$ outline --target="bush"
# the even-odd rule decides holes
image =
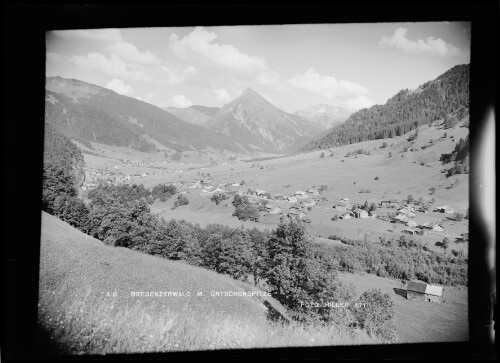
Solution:
[[[445,251],[448,248],[449,244],[450,241],[448,237],[445,237],[442,242],[442,247]]]
[[[232,205],[235,207],[241,206],[249,203],[248,198],[247,196],[241,196],[237,194],[236,194],[233,199]]]
[[[375,180],[379,180],[379,177],[377,176],[373,179]]]
[[[340,218],[339,217],[337,214],[331,218],[332,221],[336,221]]]
[[[254,206],[250,204],[243,204],[236,207],[233,216],[235,216],[240,220],[245,220],[243,221],[249,220],[253,221],[258,222],[260,216],[259,213],[258,209]]]
[[[455,220],[458,221],[462,221],[464,217],[464,214],[460,212],[455,212],[454,215]]]
[[[324,158],[325,157],[325,153],[323,151],[320,156],[320,158]]]
[[[387,142],[384,141],[380,148],[383,148],[381,149],[388,147],[388,146]]]
[[[388,294],[383,294],[380,289],[372,289],[363,293],[357,303],[361,306],[354,309],[354,314],[359,325],[364,329],[372,336],[376,336],[387,341],[396,341],[396,331],[394,323],[394,318],[395,314],[393,302]]]
[[[221,201],[228,199],[226,198],[228,197],[224,194],[214,194],[210,199],[213,203],[214,201],[216,205],[219,205]]]

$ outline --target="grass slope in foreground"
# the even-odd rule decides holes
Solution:
[[[348,333],[334,327],[306,327],[291,323],[285,326],[272,320],[272,316],[286,313],[281,305],[270,297],[211,297],[211,291],[259,291],[255,287],[208,270],[188,265],[184,263],[154,257],[124,248],[106,246],[102,242],[84,234],[53,216],[42,211],[42,226],[40,260],[40,286],[38,319],[41,328],[48,333],[61,354],[96,354],[175,351],[268,347],[366,344],[378,343],[361,332]],[[132,297],[131,292],[149,291],[191,292],[190,297]],[[202,297],[196,296],[199,291],[204,293]]]

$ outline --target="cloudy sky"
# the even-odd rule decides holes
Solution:
[[[55,31],[47,33],[47,42],[46,75],[77,79],[109,88],[119,93],[163,107],[171,106],[186,107],[195,104],[210,106],[221,106],[238,97],[249,86],[284,111],[291,112],[316,104],[324,103],[342,107],[352,111],[375,104],[382,104],[401,89],[413,89],[443,73],[454,65],[470,62],[470,23],[437,22],[430,23],[329,24],[217,27],[139,28]]]

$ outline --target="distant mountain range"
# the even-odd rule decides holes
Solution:
[[[246,152],[250,149],[242,145],[237,145],[229,137],[183,121],[171,114],[151,104],[129,97],[120,95],[115,92],[105,88],[77,80],[57,77],[51,77],[46,79],[46,100],[45,121],[66,137],[82,142],[86,146],[91,147],[90,142],[94,142],[109,145],[129,147],[140,151],[151,152],[162,146],[177,150],[201,150],[207,148],[237,152]]]
[[[210,107],[197,105],[193,105],[186,108],[168,107],[163,109],[168,112],[176,116],[180,119],[186,122],[197,125],[204,126],[211,117],[215,116],[220,109],[219,107]]]
[[[288,151],[298,144],[322,132],[324,127],[296,115],[287,113],[277,108],[256,92],[250,89],[246,89],[241,96],[226,105],[213,117],[206,122],[206,128],[224,134],[239,144],[249,146],[256,150],[278,153],[283,153]]]
[[[468,113],[469,101],[469,65],[459,65],[412,91],[403,89],[383,105],[378,105],[358,111],[349,116],[347,111],[328,105],[311,106],[294,114],[282,111],[251,89],[246,89],[241,96],[221,108],[195,105],[183,109],[170,107],[163,109],[131,97],[124,96],[105,88],[77,80],[58,77],[48,77],[46,81],[45,120],[55,131],[70,139],[74,139],[91,148],[91,142],[132,148],[144,152],[151,152],[164,148],[182,151],[191,150],[216,150],[250,154],[262,152],[279,154],[313,150],[402,135],[421,125],[443,118],[459,110],[460,114]]]
[[[348,111],[339,107],[323,104],[316,105],[312,105],[304,109],[293,112],[297,115],[320,125],[326,129],[334,127],[339,125],[349,118],[351,112]]]
[[[407,89],[399,92],[383,105],[376,105],[369,108],[360,110],[350,116],[342,125],[335,128],[325,135],[317,138],[300,149],[306,151],[326,148],[372,140],[400,136],[422,125],[444,118],[453,113],[460,110],[461,114],[468,113],[469,105],[469,92],[470,68],[468,64],[455,66],[432,81],[427,82],[416,89],[411,91]]]

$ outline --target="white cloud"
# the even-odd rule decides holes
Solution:
[[[404,28],[399,28],[395,30],[394,34],[389,37],[383,37],[380,42],[380,47],[384,49],[389,48],[398,49],[410,54],[427,54],[427,55],[443,57],[450,56],[456,56],[461,54],[460,49],[451,44],[446,42],[440,38],[428,37],[424,40],[420,39],[416,41],[409,40],[406,36],[408,29]]]
[[[192,66],[188,66],[182,70],[169,66],[165,65],[160,68],[167,81],[171,84],[181,84],[186,82],[194,77],[198,72],[196,68]]]
[[[111,54],[109,58],[100,53],[90,53],[87,55],[75,55],[70,58],[70,61],[82,68],[89,71],[97,70],[109,75],[127,79],[140,80],[148,80],[150,77],[145,72],[144,67],[138,64],[124,62],[117,54]]]
[[[363,95],[357,95],[357,96],[350,98],[347,99],[342,102],[342,107],[348,110],[353,112],[359,110],[363,108],[367,108],[373,106],[375,103],[365,96]]]
[[[87,30],[69,30],[53,31],[52,33],[60,37],[67,38],[72,38],[93,40],[110,41],[119,42],[122,40],[121,33],[119,29],[89,29]]]
[[[219,104],[224,105],[230,102],[232,99],[229,93],[226,89],[214,89],[215,97],[216,100]]]
[[[322,96],[330,98],[337,97],[346,97],[351,95],[364,94],[368,92],[367,88],[359,84],[353,82],[342,80],[338,81],[335,77],[327,75],[320,75],[313,67],[302,74],[298,73],[289,80],[289,84],[294,87],[318,94]]]
[[[356,111],[362,108],[369,107],[375,104],[365,95],[369,92],[367,88],[357,83],[345,80],[338,80],[334,77],[329,75],[320,75],[313,67],[302,74],[297,73],[287,82],[293,87],[331,99],[340,106],[350,111]]]
[[[190,106],[193,105],[192,101],[186,98],[186,96],[179,94],[177,94],[170,98],[169,103],[170,105],[174,107],[185,108]]]
[[[141,52],[138,49],[135,45],[127,42],[117,42],[112,44],[106,48],[110,53],[115,54],[125,61],[147,65],[152,65],[161,63],[157,56],[149,51]]]
[[[115,78],[108,82],[105,87],[106,88],[110,89],[122,95],[129,95],[133,93],[134,92],[133,88],[129,85],[125,84],[122,80],[118,79]]]
[[[192,32],[181,39],[176,33],[172,34],[169,39],[170,47],[174,54],[185,60],[193,61],[197,61],[207,66],[214,67],[219,71],[230,75],[249,80],[253,80],[262,85],[270,86],[279,82],[279,74],[270,68],[265,59],[261,57],[248,55],[243,53],[237,48],[229,44],[220,44],[214,43],[217,37],[216,33],[207,31],[204,27],[196,27]]]

